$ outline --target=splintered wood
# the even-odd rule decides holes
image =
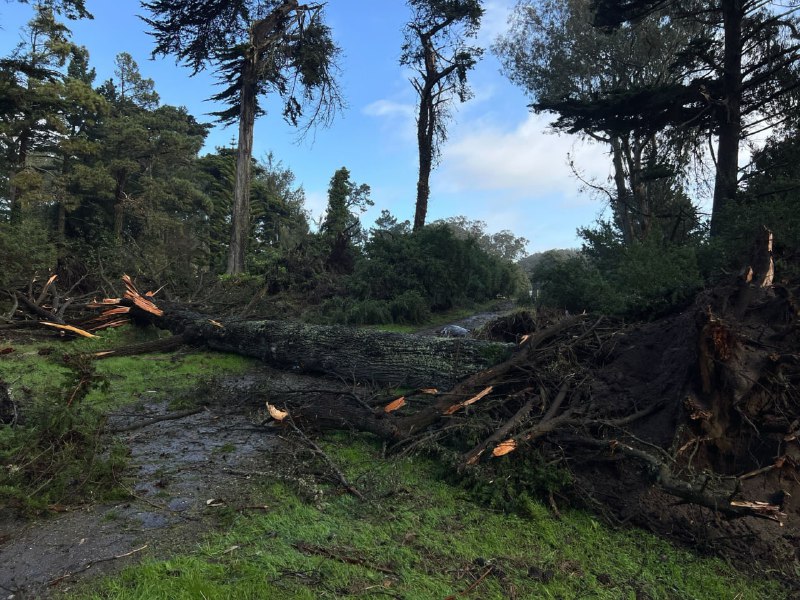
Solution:
[[[125,286],[126,290],[122,298],[105,298],[98,300],[93,300],[87,304],[87,308],[106,309],[88,323],[94,323],[89,329],[93,331],[122,326],[131,322],[127,316],[118,318],[122,315],[129,315],[133,307],[123,304],[126,301],[139,309],[151,315],[161,317],[165,313],[150,300],[160,289],[155,292],[149,291],[142,295],[138,290],[129,275],[123,275],[122,280]],[[216,321],[211,321],[216,325]]]

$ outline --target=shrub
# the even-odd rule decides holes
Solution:
[[[575,312],[588,311],[637,316],[638,317],[656,315],[684,302],[694,294],[703,283],[697,257],[698,249],[692,245],[676,245],[666,244],[653,238],[626,246],[610,238],[590,237],[590,244],[578,256],[558,255],[544,256],[535,267],[531,276],[534,290],[538,290],[543,304]]]

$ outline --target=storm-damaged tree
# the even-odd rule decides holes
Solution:
[[[335,79],[335,60],[339,51],[332,38],[330,28],[324,23],[323,3],[301,4],[296,0],[216,0],[209,2],[194,0],[155,0],[142,3],[153,16],[144,20],[151,26],[156,42],[155,55],[173,54],[196,73],[211,65],[215,66],[220,79],[227,87],[211,99],[227,103],[228,108],[216,114],[223,123],[238,122],[239,130],[230,243],[228,251],[227,273],[242,273],[245,267],[245,248],[250,225],[249,201],[253,136],[255,116],[265,113],[259,103],[259,96],[276,93],[284,103],[283,116],[292,126],[298,126],[307,112],[304,131],[316,123],[328,124],[343,103]]]
[[[430,192],[429,181],[432,169],[439,157],[441,144],[446,140],[448,120],[451,116],[451,106],[456,96],[462,103],[471,97],[471,91],[467,83],[467,72],[472,69],[482,54],[482,49],[465,44],[467,39],[476,36],[484,10],[480,0],[408,0],[414,16],[405,26],[405,39],[399,64],[412,68],[415,73],[411,82],[419,98],[419,108],[417,118],[417,136],[419,155],[419,173],[414,223],[413,227],[416,232],[425,225]]]
[[[650,15],[631,26],[606,33],[592,26],[591,0],[523,0],[517,4],[511,16],[509,31],[499,38],[493,49],[502,61],[505,74],[525,91],[532,101],[531,108],[539,113],[568,99],[589,103],[594,99],[620,89],[679,83],[684,75],[671,67],[697,27],[685,22],[673,23],[662,20],[658,14]],[[665,133],[655,133],[646,126],[619,126],[615,122],[591,123],[579,131],[581,135],[607,146],[612,157],[613,181],[610,190],[603,182],[586,182],[590,187],[607,195],[615,226],[625,246],[646,239],[655,230],[660,230],[668,241],[695,222],[694,211],[681,192],[680,173],[684,172],[689,156],[685,136]],[[577,174],[580,165],[572,165]],[[566,126],[574,132],[569,121]]]
[[[664,23],[693,23],[699,29],[673,64],[673,69],[685,74],[679,82],[663,81],[653,85],[611,90],[589,101],[571,97],[549,107],[561,115],[561,123],[578,130],[600,123],[648,127],[655,132],[673,127],[696,132],[701,137],[718,138],[713,158],[716,164],[710,234],[719,235],[725,228],[725,212],[736,196],[739,182],[739,148],[748,137],[785,123],[791,107],[797,104],[797,91],[800,87],[796,69],[800,53],[798,1],[772,2],[761,0],[720,0],[710,3],[698,3],[691,0],[594,0],[595,25],[611,31],[638,22],[657,12]]]

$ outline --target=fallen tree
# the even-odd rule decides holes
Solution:
[[[154,323],[190,342],[257,357],[275,366],[360,381],[423,388],[398,398],[365,394],[359,390],[273,390],[271,398],[277,419],[300,429],[339,429],[367,431],[387,441],[397,452],[420,448],[436,451],[465,476],[490,482],[510,480],[525,458],[534,454],[570,473],[570,495],[620,521],[632,521],[703,546],[726,549],[743,559],[751,555],[772,556],[787,570],[795,567],[800,549],[800,391],[799,281],[773,282],[770,236],[763,238],[749,266],[733,281],[700,294],[692,306],[654,322],[630,326],[604,317],[577,316],[554,319],[538,316],[516,321],[534,325],[514,348],[474,340],[423,338],[335,327],[323,328],[278,322],[252,322],[203,316],[140,294],[129,280],[125,297],[96,303],[106,314],[94,326],[118,323],[121,316]]]

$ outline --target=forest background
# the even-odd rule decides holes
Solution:
[[[87,290],[128,271],[175,297],[194,298],[200,289],[233,281],[244,296],[270,295],[277,311],[319,322],[420,323],[434,312],[506,296],[546,303],[571,311],[591,310],[651,316],[681,303],[722,269],[732,267],[760,225],[775,229],[781,253],[796,249],[797,46],[795,9],[748,1],[732,16],[725,8],[701,14],[689,3],[635,3],[623,13],[615,3],[519,2],[511,11],[507,29],[486,49],[477,44],[486,7],[480,2],[423,2],[408,2],[408,21],[396,23],[405,36],[397,53],[412,79],[420,63],[408,42],[416,24],[441,20],[446,36],[436,48],[440,65],[462,61],[453,80],[442,82],[442,117],[431,143],[434,170],[446,150],[446,127],[458,121],[458,106],[473,95],[467,76],[490,53],[537,111],[555,120],[555,128],[601,147],[610,177],[591,176],[572,156],[573,175],[606,207],[599,221],[579,228],[583,249],[548,252],[523,259],[529,241],[507,230],[492,235],[481,221],[458,216],[415,227],[384,210],[369,228],[359,218],[375,204],[369,184],[354,180],[346,166],[331,172],[326,211],[314,221],[306,207],[306,193],[290,168],[272,154],[242,161],[241,148],[222,147],[203,153],[210,126],[181,107],[161,104],[155,82],[143,76],[135,59],[124,51],[115,56],[113,76],[100,83],[86,48],[71,36],[69,24],[89,15],[82,2],[40,2],[31,6],[33,16],[19,45],[2,59],[2,113],[0,179],[4,265],[0,285],[8,290],[55,271],[69,287],[82,278]],[[228,75],[242,73],[205,47],[206,57],[187,56],[158,26],[158,16],[171,16],[163,3],[150,2],[149,28],[156,32],[154,50],[173,59]],[[243,264],[230,269],[232,216],[239,192],[250,197]],[[226,90],[210,89],[224,105],[217,116],[224,122],[237,122],[237,79]],[[337,94],[335,34],[320,11],[314,15],[330,41],[330,89]],[[312,97],[310,116],[322,105],[334,113],[345,107],[342,96]],[[286,104],[289,130],[314,125]],[[279,79],[266,79],[264,98],[284,98]],[[732,47],[738,57],[738,80],[726,80]],[[252,182],[237,189],[237,167],[252,169]],[[235,5],[265,11],[282,3],[240,2]],[[278,116],[272,108],[264,118],[277,126]],[[740,41],[728,40],[737,23]]]

